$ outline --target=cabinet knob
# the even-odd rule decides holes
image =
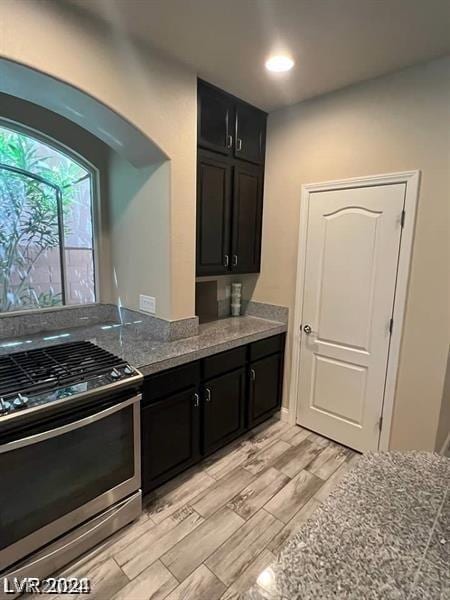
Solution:
[[[250,369],[250,376],[252,381],[255,381],[256,377],[256,374],[254,369],[252,369],[254,368]]]
[[[224,267],[227,268],[228,268],[229,264],[229,255],[227,254],[225,254],[224,259]]]
[[[194,405],[195,407],[199,407],[200,399],[198,393],[194,393]]]
[[[232,266],[235,267],[238,265],[238,256],[235,254],[233,254],[232,257]]]
[[[232,135],[227,135],[227,148],[231,148],[233,143],[233,139]]]
[[[236,149],[237,151],[241,151],[242,149],[242,140],[241,138],[237,138],[237,145]]]
[[[211,390],[209,388],[205,388],[205,394],[206,394],[205,398],[206,402],[210,402],[211,400]]]

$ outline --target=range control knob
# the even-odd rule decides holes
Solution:
[[[8,413],[11,408],[11,404],[9,401],[5,400],[2,398],[0,398],[0,415],[3,415]]]
[[[124,373],[128,375],[129,375],[133,374],[133,370],[131,366],[127,364],[124,368]]]
[[[22,396],[23,395],[19,393],[18,395],[12,402],[14,408],[18,408],[23,407],[27,404],[28,400],[26,397]]]
[[[115,368],[113,368],[113,369],[110,374],[110,375],[113,379],[117,379],[120,378],[120,372]]]

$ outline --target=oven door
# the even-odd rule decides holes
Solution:
[[[140,488],[140,394],[131,398],[79,411],[76,415],[62,417],[34,426],[26,432],[14,434],[13,438],[0,442],[0,571],[111,506]]]

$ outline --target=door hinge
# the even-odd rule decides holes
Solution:
[[[389,334],[392,335],[393,330],[394,320],[395,319],[391,318],[389,324]]]
[[[381,432],[383,423],[383,416],[380,416],[378,423],[378,427],[380,432]]]
[[[404,210],[402,210],[400,222],[402,228],[404,228],[406,215],[406,211]]]

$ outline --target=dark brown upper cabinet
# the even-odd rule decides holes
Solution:
[[[259,272],[260,266],[262,212],[262,168],[243,163],[234,165],[234,196],[232,222],[232,243],[231,262],[232,272],[241,273]]]
[[[230,258],[230,227],[232,192],[232,166],[225,158],[206,151],[198,151],[197,195],[197,275],[224,274],[229,272]]]
[[[197,275],[217,275],[229,273],[259,273],[260,267],[266,125],[267,114],[205,82],[198,80],[198,157],[197,202]]]
[[[204,148],[228,155],[232,153],[233,149],[235,126],[235,110],[234,105],[229,97],[210,85],[199,82],[198,87],[198,145]]]
[[[266,114],[255,108],[243,103],[237,103],[235,114],[235,136],[234,153],[235,157],[258,164],[264,163],[266,128]]]

